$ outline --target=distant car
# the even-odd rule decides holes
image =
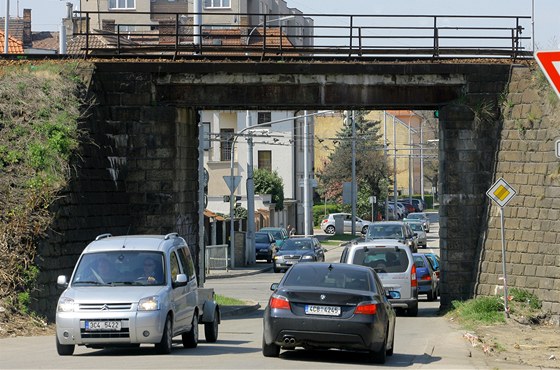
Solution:
[[[410,227],[413,232],[417,234],[417,243],[418,247],[427,248],[427,235],[422,222],[420,221],[411,221],[407,219],[405,219],[405,221]]]
[[[440,259],[438,255],[434,253],[425,253],[426,256],[431,263],[433,268],[435,271],[437,279],[438,291],[438,295],[439,293],[439,284],[440,274],[441,264]]]
[[[291,267],[291,266],[300,262],[321,262],[325,260],[324,249],[319,241],[316,237],[296,237],[285,240],[283,245],[277,249],[273,257],[273,268],[274,272],[279,272],[282,270],[286,270]]]
[[[268,232],[272,235],[275,240],[276,246],[279,247],[283,244],[285,240],[289,238],[289,234],[286,228],[282,227],[265,227],[258,230],[261,232]]]
[[[293,350],[297,347],[308,349],[338,349],[354,351],[367,351],[372,362],[384,363],[387,356],[392,356],[394,349],[396,315],[386,295],[381,281],[373,269],[357,265],[333,263],[296,264],[286,274],[279,283],[272,284],[271,288],[273,292],[263,315],[263,329],[262,352],[265,357],[278,357],[281,349]]]
[[[330,213],[326,218],[322,220],[321,225],[321,229],[327,234],[333,234],[336,232],[335,227],[335,217],[341,217],[343,220],[344,232],[351,232],[352,228],[352,219],[351,214],[347,213]],[[355,229],[363,234],[367,232],[368,227],[372,224],[372,222],[356,217],[355,220]]]
[[[411,204],[414,208],[414,210],[410,212],[422,212],[424,209],[424,205],[422,200],[413,198],[412,199],[408,198],[403,199],[399,200],[400,202],[405,203]]]
[[[372,224],[369,228],[365,236],[365,241],[370,241],[378,239],[394,239],[409,246],[412,252],[417,252],[418,245],[417,244],[417,237],[406,222],[398,221],[380,221]]]
[[[377,273],[390,297],[390,301],[394,308],[405,310],[409,316],[417,316],[418,312],[418,283],[416,275],[416,269],[410,248],[396,240],[390,239],[380,239],[378,240],[361,242],[349,245],[345,247],[341,255],[340,262],[345,263],[361,265],[373,268]]]
[[[427,300],[432,301],[436,300],[438,296],[438,280],[435,272],[433,268],[431,263],[425,255],[424,253],[413,253],[414,262],[416,267],[416,272],[418,283],[418,294],[427,294]]]
[[[275,242],[274,238],[271,233],[267,232],[262,232],[260,231],[255,233],[255,252],[256,252],[255,256],[257,260],[265,259],[268,263],[272,262],[272,258],[274,251],[275,246]]]
[[[430,222],[427,214],[423,212],[415,212],[407,215],[405,219],[402,221],[410,221],[414,220],[415,221],[419,221],[423,222],[425,231],[428,232],[430,231]]]

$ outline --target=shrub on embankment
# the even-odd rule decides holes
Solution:
[[[52,219],[48,206],[56,200],[58,192],[65,187],[70,176],[70,158],[76,153],[80,138],[78,124],[84,108],[84,86],[80,73],[83,69],[83,62],[21,62],[5,61],[0,63],[0,275],[0,305],[5,313],[29,313],[30,292],[34,289],[34,283],[39,271],[36,263],[38,239],[44,235]]]

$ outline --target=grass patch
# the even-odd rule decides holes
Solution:
[[[224,296],[217,294],[215,294],[215,301],[221,306],[231,306],[248,305],[248,303],[242,300],[241,300],[234,298]]]
[[[361,234],[357,234],[356,236],[352,236],[351,234],[342,234],[336,235],[337,234],[328,236],[328,239],[321,241],[321,244],[325,247],[332,246],[330,247],[338,246],[342,243],[350,242],[351,241],[357,238],[361,238]]]
[[[446,315],[451,317],[467,330],[474,330],[481,325],[498,325],[506,323],[503,296],[483,296],[465,301],[452,301],[453,308]],[[541,302],[535,295],[525,290],[516,288],[511,288],[508,292],[508,307],[510,316],[516,316],[528,318],[536,317],[540,314]]]

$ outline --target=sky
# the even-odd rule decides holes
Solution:
[[[313,13],[328,14],[388,14],[411,15],[419,14],[440,15],[449,15],[453,14],[464,15],[522,15],[531,16],[534,3],[535,50],[560,50],[560,0],[470,0],[466,1],[450,0],[326,0],[286,0],[289,7],[296,8],[307,14]],[[71,2],[77,5],[79,0],[10,0],[10,15],[15,16],[18,8],[20,17],[24,8],[32,8],[32,31],[58,31],[61,20],[66,15],[66,2]],[[6,12],[6,0],[0,0],[0,17],[4,17]],[[531,35],[530,26],[523,35]]]

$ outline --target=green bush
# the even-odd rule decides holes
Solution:
[[[516,288],[512,288],[508,290],[508,294],[511,298],[512,301],[517,302],[521,302],[527,304],[532,309],[536,310],[541,308],[542,304],[540,300],[533,294],[528,292],[528,291]]]
[[[460,322],[468,328],[473,328],[480,324],[487,325],[505,322],[503,301],[497,296],[487,296],[464,301],[453,301],[452,304],[454,311],[452,315],[457,317]]]

